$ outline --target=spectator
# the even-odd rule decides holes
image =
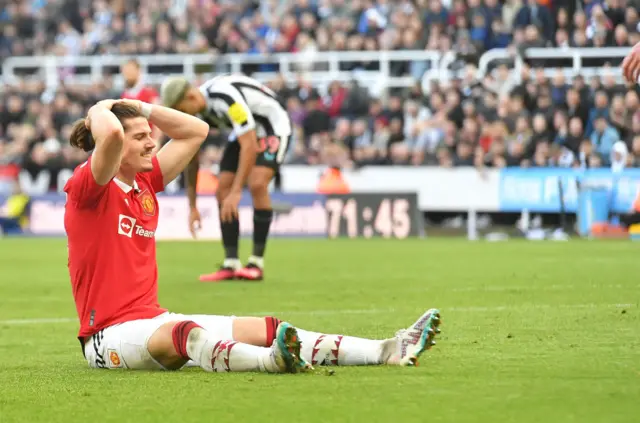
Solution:
[[[628,163],[628,149],[626,144],[622,141],[617,141],[613,146],[611,153],[610,162],[612,171],[617,173],[622,171],[626,167]]]
[[[593,131],[594,126],[594,122],[596,118],[602,116],[608,119],[609,117],[609,99],[605,91],[601,91],[596,92],[594,106],[589,112],[589,116],[586,128],[586,135],[590,136]]]
[[[619,133],[620,137],[624,139],[628,136],[628,132],[631,127],[631,117],[633,113],[633,109],[629,109],[625,108],[625,104],[624,97],[620,96],[615,96],[611,104],[609,111],[606,115],[612,127]]]
[[[586,126],[588,119],[589,111],[586,106],[582,100],[579,92],[577,87],[571,87],[567,92],[566,106],[568,110],[569,117],[575,117],[579,118],[583,126]]]
[[[584,139],[588,138],[584,132],[582,122],[580,118],[573,116],[569,121],[569,128],[568,135],[563,145],[575,153],[579,152]]]
[[[330,118],[335,118],[341,115],[341,112],[347,96],[347,89],[338,82],[334,80],[334,82],[330,84],[328,91],[328,96],[325,101],[327,112]]]
[[[640,22],[637,7],[621,0],[587,0],[577,11],[574,2],[553,3],[545,0],[481,0],[353,1],[337,0],[277,2],[235,2],[215,0],[173,2],[71,1],[45,1],[20,0],[0,5],[0,60],[16,55],[51,54],[60,56],[60,85],[47,87],[41,82],[18,81],[14,86],[5,86],[0,104],[0,166],[21,166],[30,185],[57,188],[58,176],[87,157],[65,147],[70,123],[84,115],[89,104],[107,97],[120,97],[121,91],[107,71],[98,82],[82,86],[74,76],[86,71],[72,66],[73,55],[188,53],[242,53],[266,55],[282,52],[297,53],[289,68],[299,73],[283,73],[269,82],[292,116],[295,144],[288,160],[302,164],[368,165],[461,166],[552,166],[596,165],[610,161],[613,144],[622,139],[627,144],[630,165],[640,165],[640,120],[637,88],[620,85],[611,63],[601,63],[599,75],[585,79],[560,67],[567,63],[527,59],[520,76],[513,72],[513,58],[492,63],[488,73],[478,78],[478,58],[489,48],[506,48],[510,54],[525,53],[528,48],[549,46],[629,46],[639,40]],[[379,50],[428,49],[456,55],[451,68],[460,78],[434,78],[424,93],[420,81],[406,90],[391,90],[380,96],[369,76],[381,68],[378,60],[356,60],[338,63],[339,71],[352,71],[353,78],[345,83],[344,73],[330,83],[306,76],[306,72],[329,71],[329,64],[315,61],[318,53],[329,50],[374,52]],[[429,70],[430,62],[399,61],[390,63],[390,76],[420,80]],[[208,168],[214,168],[219,155],[218,144],[223,134],[213,134],[203,156]],[[243,72],[278,72],[278,63],[242,63]],[[151,66],[146,69],[149,73],[180,73],[183,66]],[[228,70],[225,60],[216,60],[215,72]],[[591,67],[599,59],[585,59],[582,65]],[[196,69],[196,73],[212,71],[208,66]],[[358,82],[361,70],[367,78]]]
[[[515,29],[521,29],[526,28],[531,34],[534,29],[543,36],[542,42],[553,40],[553,20],[550,12],[547,6],[537,3],[536,0],[525,0],[525,4],[521,8],[516,15],[514,25]],[[528,40],[533,42],[533,39]]]
[[[594,125],[594,130],[590,137],[590,139],[595,151],[602,156],[608,158],[611,153],[614,143],[620,139],[620,136],[618,132],[614,127],[610,125],[606,117],[602,116],[598,116],[595,120]]]
[[[330,116],[324,108],[319,97],[314,95],[307,100],[307,114],[303,121],[303,129],[305,138],[309,138],[317,134],[323,136],[329,133],[331,125]]]

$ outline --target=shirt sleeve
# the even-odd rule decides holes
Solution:
[[[206,90],[208,97],[208,103],[215,113],[223,115],[227,117],[233,128],[234,133],[237,137],[256,129],[254,117],[249,107],[241,93],[235,87],[230,84],[216,84]]]
[[[75,204],[77,208],[94,207],[102,200],[108,188],[109,183],[102,186],[96,182],[91,169],[91,156],[87,161],[77,167],[72,176],[67,182],[63,190],[67,195],[68,200]]]

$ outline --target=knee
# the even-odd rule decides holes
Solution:
[[[251,194],[254,198],[263,196],[268,194],[268,185],[269,181],[268,181],[263,178],[257,178],[257,180],[249,182],[249,189]]]

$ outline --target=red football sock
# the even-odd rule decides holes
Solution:
[[[191,330],[195,328],[201,328],[201,326],[192,321],[183,321],[178,323],[173,327],[172,334],[173,341],[174,347],[177,353],[184,359],[189,360],[190,358],[187,352],[187,342],[188,336]]]
[[[276,337],[277,329],[281,322],[280,320],[274,317],[265,317],[266,327],[266,337],[265,346],[267,347],[271,346]]]

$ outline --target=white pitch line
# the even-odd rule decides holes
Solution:
[[[443,312],[449,311],[466,312],[487,312],[511,310],[518,310],[527,309],[525,310],[552,309],[556,308],[565,309],[585,309],[608,308],[627,308],[635,306],[635,304],[555,304],[528,304],[524,305],[495,306],[489,307],[478,306],[464,307],[451,307],[442,309]]]
[[[41,324],[67,323],[73,322],[77,322],[79,320],[76,318],[34,318],[30,319],[19,319],[1,320],[0,324],[5,325],[18,325]]]
[[[586,309],[609,308],[626,308],[638,306],[635,304],[595,304],[532,304],[500,306],[493,306],[489,307],[481,306],[444,307],[440,309],[443,313],[450,312],[496,312],[509,310],[554,309],[552,308],[567,309]],[[388,308],[386,309],[354,309],[332,310],[309,310],[305,311],[301,310],[294,311],[234,313],[237,316],[297,315],[302,316],[330,316],[349,315],[393,313],[398,309]],[[46,324],[69,323],[78,323],[78,318],[34,318],[32,319],[20,319],[0,320],[0,325],[31,325]]]
[[[249,316],[272,316],[285,315],[320,316],[343,315],[373,314],[378,314],[394,312],[397,310],[393,308],[389,308],[385,309],[355,309],[333,310],[314,310],[302,311],[304,310],[290,311],[250,312],[245,314],[241,313],[236,313],[235,316],[240,316],[244,315]]]
[[[629,289],[640,288],[640,285],[632,286],[628,286],[620,284],[613,284],[599,285],[595,284],[589,285],[575,285],[569,284],[565,285],[559,284],[553,285],[539,287],[534,285],[522,286],[516,285],[479,287],[475,286],[471,287],[461,287],[448,289],[451,292],[493,292],[516,291],[552,291],[567,290],[595,288],[612,290],[613,289]]]

